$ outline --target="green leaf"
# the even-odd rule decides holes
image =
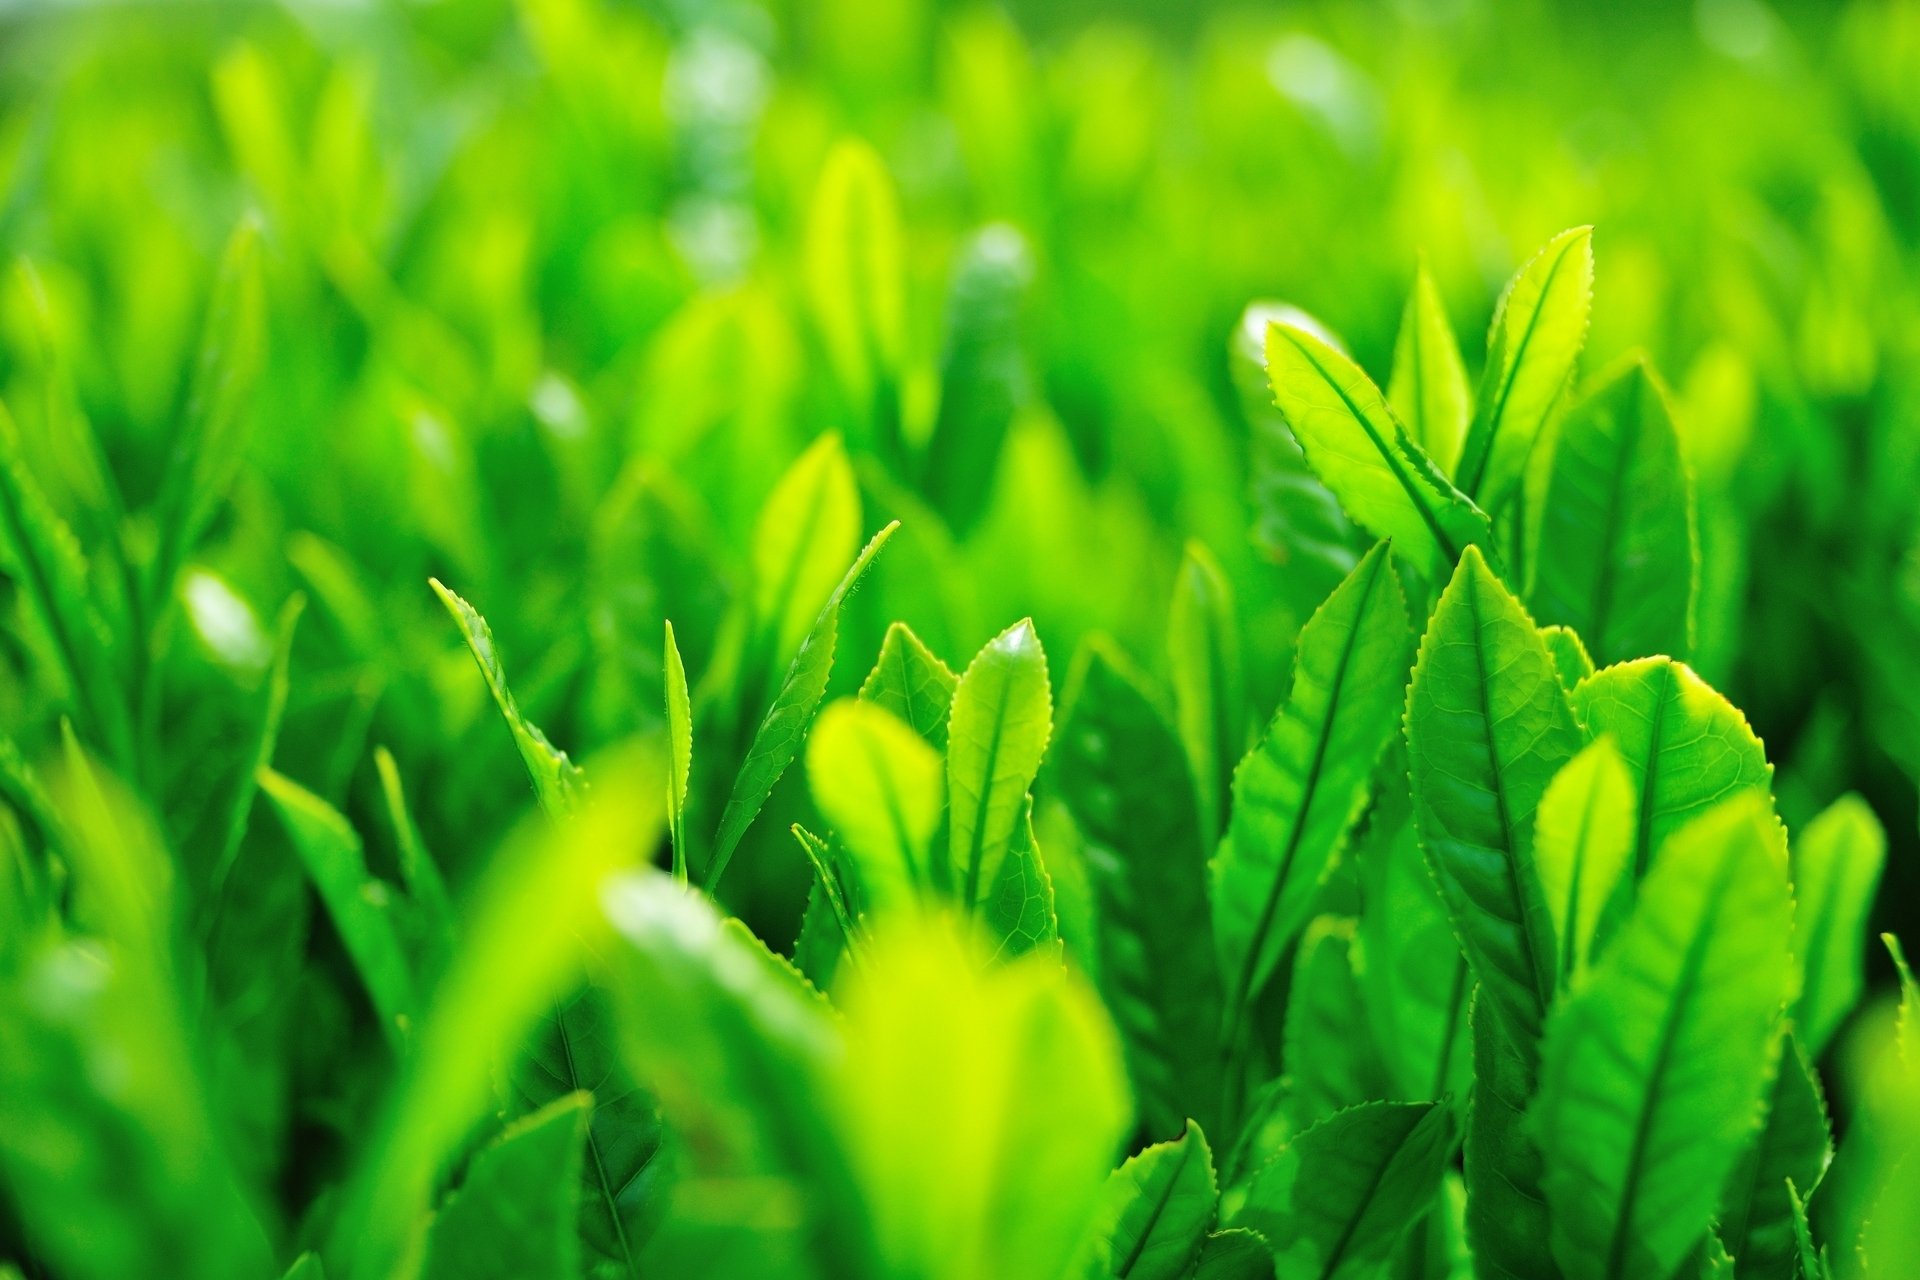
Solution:
[[[1465,1228],[1472,1252],[1484,1275],[1495,1280],[1555,1280],[1560,1274],[1549,1251],[1549,1215],[1541,1189],[1542,1161],[1526,1114],[1537,1086],[1536,1052],[1521,1053],[1479,991],[1473,998],[1468,1020],[1472,1047],[1472,1085],[1465,1125],[1463,1167],[1466,1192]]]
[[[807,745],[806,770],[814,802],[851,855],[857,871],[861,902],[871,909],[885,909],[907,901],[930,884],[929,850],[942,815],[944,797],[941,756],[903,721],[875,703],[845,698],[826,707],[818,716]]]
[[[1568,383],[1586,336],[1592,297],[1593,263],[1590,227],[1576,227],[1555,237],[1515,275],[1497,306],[1488,337],[1488,357],[1476,395],[1474,416],[1467,435],[1458,478],[1463,493],[1489,511],[1497,511],[1519,480],[1546,419]]]
[[[1113,1155],[1131,1119],[1118,1045],[1100,1000],[1074,972],[1045,953],[994,964],[983,939],[958,932],[966,920],[907,916],[875,930],[871,962],[842,988],[847,1044],[835,1094],[885,1265],[874,1274],[948,1280],[1055,1280],[1070,1270],[1101,1203]]]
[[[1045,656],[1030,620],[1020,621],[989,642],[963,673],[955,689],[949,724],[950,736],[947,763],[951,850],[950,871],[962,902],[971,907],[994,882],[1013,836],[1051,734],[1052,701]]]
[[[1717,1214],[1717,1232],[1737,1261],[1741,1280],[1795,1280],[1794,1208],[1789,1187],[1817,1188],[1833,1155],[1831,1131],[1818,1079],[1797,1041],[1789,1037],[1771,1088],[1763,1127],[1747,1148],[1730,1177]]]
[[[1579,733],[1546,646],[1525,611],[1488,568],[1476,549],[1469,550],[1443,593],[1423,639],[1410,686],[1406,725],[1417,828],[1459,937],[1481,987],[1481,998],[1502,1021],[1517,1050],[1530,1059],[1556,988],[1556,950],[1551,911],[1534,861],[1534,815],[1552,778],[1580,747]]]
[[[1316,474],[1339,499],[1348,516],[1377,537],[1389,539],[1429,579],[1445,571],[1468,545],[1488,541],[1491,532],[1486,516],[1444,478],[1396,420],[1377,387],[1355,363],[1316,336],[1294,325],[1276,324],[1269,328],[1266,345],[1268,373],[1275,399]]]
[[[1060,938],[1053,881],[1044,864],[1033,827],[1031,801],[981,910],[981,917],[989,932],[1000,941],[994,957],[1002,960],[1049,947]]]
[[[1441,473],[1452,475],[1458,463],[1472,410],[1472,393],[1460,351],[1436,283],[1422,260],[1402,315],[1388,388],[1388,403]]]
[[[576,1280],[581,1271],[575,1230],[583,1141],[592,1104],[587,1094],[571,1094],[507,1127],[501,1135],[477,1154],[463,1181],[428,1227],[421,1280]]]
[[[940,399],[921,472],[921,489],[953,530],[972,530],[989,506],[1012,422],[1031,393],[1022,315],[1035,272],[1032,251],[1019,231],[1003,221],[983,227],[960,246],[950,289],[940,371]]]
[[[1180,1138],[1149,1146],[1126,1161],[1107,1181],[1092,1232],[1092,1254],[1082,1274],[1090,1280],[1186,1280],[1215,1216],[1217,1194],[1210,1147],[1200,1127],[1189,1120]]]
[[[1412,641],[1405,602],[1385,544],[1377,544],[1307,622],[1300,635],[1291,690],[1260,745],[1237,768],[1227,835],[1211,865],[1212,912],[1231,1018],[1238,1018],[1259,993],[1310,912],[1318,886],[1366,802],[1370,774],[1394,732]]]
[[[1795,948],[1805,977],[1794,1021],[1810,1055],[1817,1058],[1859,1000],[1863,986],[1864,952],[1862,941],[1886,857],[1886,834],[1870,807],[1857,795],[1848,793],[1819,814],[1791,844],[1791,876],[1796,897]],[[1800,1183],[1812,1190],[1813,1182],[1801,1178]]]
[[[1193,772],[1205,839],[1210,848],[1217,840],[1230,800],[1232,771],[1245,747],[1242,704],[1244,698],[1237,617],[1231,585],[1209,550],[1197,540],[1189,540],[1177,575],[1170,614],[1168,643],[1177,723]]]
[[[29,615],[45,635],[82,727],[96,735],[111,758],[124,766],[133,750],[132,725],[121,672],[114,658],[114,638],[91,594],[88,562],[72,532],[51,507],[23,458],[17,427],[0,404],[0,554]]]
[[[1599,953],[1616,924],[1625,889],[1629,888],[1628,867],[1636,830],[1633,782],[1611,738],[1602,737],[1589,744],[1556,774],[1542,796],[1536,817],[1535,864],[1551,915],[1558,945],[1556,970],[1562,991],[1578,986],[1591,958]]]
[[[837,642],[840,608],[897,526],[897,521],[880,529],[855,559],[823,606],[793,659],[783,683],[754,734],[723,811],[704,881],[710,890],[717,885],[742,837],[766,802],[774,786],[798,752],[827,686]]]
[[[1563,686],[1570,695],[1579,684],[1594,673],[1595,665],[1579,635],[1566,626],[1546,626],[1541,628],[1541,634],[1552,657]]]
[[[574,1099],[591,1099],[575,1173],[579,1241],[595,1269],[617,1277],[639,1274],[638,1251],[665,1205],[660,1192],[663,1131],[654,1100],[634,1082],[619,1055],[619,1031],[606,991],[586,983],[570,997],[556,1004],[538,1027],[513,1077],[514,1096],[522,1113],[545,1113]]]
[[[683,882],[687,879],[688,853],[686,842],[685,809],[687,805],[693,737],[691,701],[685,668],[675,639],[671,620],[665,623],[664,656],[665,704],[669,746],[668,819],[675,875]]]
[[[308,1252],[300,1255],[286,1272],[283,1280],[325,1280],[325,1271],[320,1257],[316,1254]]]
[[[1787,1189],[1793,1215],[1792,1219],[1798,1280],[1829,1280],[1830,1273],[1824,1252],[1816,1247],[1804,1198],[1795,1185],[1789,1180]]]
[[[179,571],[231,484],[241,464],[246,443],[247,414],[264,359],[264,306],[260,259],[261,228],[251,216],[240,223],[228,241],[215,284],[184,414],[171,438],[171,451],[156,508],[159,542],[149,586],[149,601],[159,601],[170,595]]]
[[[449,951],[452,947],[455,915],[444,880],[409,811],[397,763],[389,750],[381,745],[375,748],[374,757],[384,801],[397,843],[399,867],[409,894],[426,912],[434,930]]]
[[[784,472],[765,501],[754,527],[751,562],[753,589],[753,644],[746,667],[749,682],[759,681],[773,665],[800,646],[857,548],[862,511],[856,481],[839,436],[828,433],[815,440]]]
[[[1214,1122],[1221,1068],[1221,989],[1210,939],[1204,859],[1189,773],[1177,735],[1122,662],[1104,643],[1094,641],[1077,658],[1069,710],[1054,754],[1057,783],[1085,839],[1083,856],[1099,909],[1097,935],[1100,987],[1126,1043],[1129,1068],[1146,1125],[1165,1133],[1191,1116],[1205,1126]]]
[[[1676,830],[1720,801],[1744,789],[1767,790],[1773,777],[1763,747],[1740,712],[1683,663],[1664,658],[1649,658],[1608,667],[1580,685],[1573,697],[1575,711],[1590,738],[1612,733],[1635,781],[1639,824],[1632,863],[1636,879],[1645,875],[1654,851]]]
[[[1283,1057],[1289,1083],[1289,1109],[1295,1126],[1302,1129],[1354,1104],[1395,1097],[1384,1071],[1368,1020],[1364,994],[1355,975],[1357,952],[1355,922],[1344,917],[1323,916],[1309,926],[1295,958],[1283,1032]]]
[[[359,836],[343,816],[316,795],[268,767],[259,772],[259,785],[286,829],[366,989],[382,1032],[397,1052],[410,1036],[419,1007],[418,979],[396,926],[394,890],[369,874]]]
[[[1898,976],[1900,999],[1896,1022],[1896,1047],[1909,1072],[1920,1072],[1920,986],[1906,958],[1902,945],[1896,936],[1890,933],[1883,933],[1880,938],[1888,950]]]
[[[1256,1232],[1246,1228],[1234,1228],[1208,1235],[1203,1242],[1194,1268],[1187,1280],[1269,1280],[1273,1275],[1273,1250],[1266,1240]]]
[[[833,370],[854,410],[871,421],[880,408],[880,398],[902,375],[906,334],[903,232],[897,198],[880,157],[862,141],[840,141],[829,154],[811,203],[806,229],[803,264],[807,296]]]
[[[875,665],[858,692],[861,699],[877,704],[904,721],[935,749],[945,752],[948,739],[948,722],[957,676],[902,622],[890,624]]]
[[[1591,392],[1567,413],[1556,431],[1533,571],[1531,604],[1542,622],[1572,627],[1602,664],[1651,655],[1686,656],[1690,648],[1692,597],[1699,564],[1691,487],[1666,392],[1643,359],[1634,360]]]
[[[275,632],[274,655],[267,675],[258,731],[249,757],[243,764],[243,771],[228,799],[224,837],[211,875],[209,901],[216,901],[237,859],[245,836],[257,789],[258,770],[271,764],[289,693],[289,669],[295,629],[304,609],[304,597],[295,593],[281,610]]]
[[[461,629],[462,635],[512,736],[542,810],[554,818],[571,810],[578,802],[586,784],[582,771],[518,710],[487,622],[468,602],[433,578],[429,584]]]
[[[1337,1113],[1304,1132],[1251,1176],[1245,1201],[1232,1225],[1251,1227],[1275,1244],[1278,1280],[1351,1278],[1376,1274],[1407,1231],[1432,1204],[1453,1145],[1451,1113],[1441,1104],[1371,1102]]]
[[[479,1120],[496,1105],[495,1067],[513,1058],[538,1020],[575,986],[583,954],[608,930],[601,904],[606,880],[659,840],[665,824],[660,780],[666,765],[658,752],[643,744],[595,764],[604,782],[573,815],[523,822],[493,857],[471,896],[460,947],[442,980],[351,1179],[342,1191],[326,1254],[343,1276],[387,1277],[425,1210],[436,1179]]]
[[[1795,977],[1788,947],[1793,908],[1777,843],[1777,825],[1762,796],[1741,793],[1682,829],[1662,846],[1631,914],[1586,983],[1558,1009],[1547,1033],[1536,1117],[1552,1218],[1554,1255],[1572,1280],[1670,1275],[1704,1237],[1724,1186],[1752,1130],[1777,1054],[1780,1010],[1793,993]]]

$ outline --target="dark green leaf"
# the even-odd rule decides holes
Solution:
[[[1698,570],[1691,487],[1665,391],[1643,360],[1634,360],[1570,409],[1556,432],[1533,572],[1532,605],[1542,622],[1572,627],[1602,664],[1651,655],[1686,656],[1690,648],[1692,596]]]
[[[1411,638],[1405,603],[1385,543],[1371,551],[1305,625],[1299,641],[1292,688],[1262,742],[1236,769],[1228,832],[1211,867],[1212,911],[1231,1017],[1236,1017],[1257,996],[1310,911],[1318,885],[1364,805],[1371,771],[1395,730]]]
[[[583,1143],[593,1103],[587,1094],[571,1094],[514,1123],[476,1156],[462,1183],[437,1214],[427,1232],[421,1280],[576,1280],[580,1273],[580,1255],[575,1233]]]
[[[1092,1280],[1186,1280],[1215,1216],[1217,1194],[1210,1148],[1199,1126],[1189,1121],[1180,1138],[1148,1147],[1123,1163],[1109,1178],[1091,1232],[1092,1254],[1082,1274]]]
[[[1205,838],[1210,848],[1217,840],[1230,800],[1232,772],[1245,747],[1242,680],[1238,627],[1233,594],[1225,575],[1203,543],[1189,541],[1177,576],[1170,614],[1168,647],[1172,670],[1177,724],[1193,771]]]
[[[1794,1205],[1788,1188],[1802,1186],[1816,1190],[1833,1155],[1830,1125],[1818,1079],[1795,1038],[1789,1037],[1770,1091],[1764,1124],[1736,1165],[1719,1206],[1716,1232],[1736,1259],[1741,1280],[1795,1280]]]
[[[1541,1189],[1542,1159],[1526,1116],[1537,1084],[1533,1053],[1521,1054],[1479,993],[1470,1004],[1473,1076],[1464,1137],[1464,1175],[1467,1198],[1465,1224],[1470,1245],[1483,1274],[1495,1280],[1553,1280],[1561,1274],[1549,1252],[1549,1216]]]
[[[1118,657],[1096,642],[1078,659],[1067,718],[1055,751],[1058,784],[1086,840],[1084,858],[1099,907],[1099,973],[1102,991],[1126,1042],[1130,1070],[1147,1125],[1164,1133],[1192,1117],[1207,1125],[1214,1116],[1221,1063],[1221,989],[1210,939],[1204,856],[1185,757],[1176,734]]]
[[[1274,1244],[1278,1280],[1330,1280],[1371,1275],[1386,1261],[1404,1234],[1431,1206],[1453,1144],[1451,1113],[1440,1104],[1373,1102],[1337,1113],[1302,1133],[1251,1177],[1245,1202],[1232,1225],[1251,1227]]]
[[[1859,796],[1848,793],[1816,817],[1791,844],[1790,864],[1795,895],[1795,948],[1805,974],[1795,1020],[1809,1055],[1818,1058],[1836,1029],[1857,1004],[1862,990],[1866,925],[1886,856],[1886,835],[1874,813]],[[1803,1177],[1796,1181],[1812,1191],[1814,1182]]]

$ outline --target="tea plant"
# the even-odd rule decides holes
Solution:
[[[836,1],[810,10],[528,3],[19,21],[63,72],[0,102],[10,274],[0,301],[0,1277],[1092,1279],[1902,1277],[1920,1270],[1920,994],[1891,925],[1907,929],[1918,586],[1908,398],[1906,17],[1859,3],[1809,66],[1750,54],[1754,14],[1703,5],[1679,76],[1637,105],[1632,147],[1585,152],[1618,66],[1530,15],[1394,17],[1379,40],[1196,9],[1194,47],[1115,26],[1032,43],[1006,15]],[[1609,216],[1550,238],[1494,301],[1484,343],[1459,340],[1526,237],[1592,202]],[[1495,128],[1455,94],[1505,66]],[[1498,233],[1474,222],[1446,153],[1482,181]]]

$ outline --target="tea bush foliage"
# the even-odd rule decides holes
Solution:
[[[1920,15],[1905,3],[1510,6],[1416,0],[1288,9],[779,0],[289,4],[67,7],[0,14],[0,230],[0,1194],[0,1275],[30,1278],[1259,1280],[1843,1280],[1920,1275],[1920,995],[1898,939],[1919,936],[1920,370]]]

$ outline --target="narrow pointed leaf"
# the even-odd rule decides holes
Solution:
[[[1652,655],[1685,657],[1690,649],[1692,596],[1698,569],[1692,489],[1665,391],[1643,360],[1636,360],[1574,405],[1557,429],[1532,575],[1532,605],[1541,622],[1574,628],[1601,664]]]
[[[1241,705],[1243,694],[1237,618],[1232,590],[1221,568],[1204,545],[1194,540],[1188,543],[1176,581],[1169,621],[1169,653],[1178,727],[1193,771],[1204,833],[1210,847],[1218,838],[1221,821],[1229,803],[1232,771],[1245,747]]]
[[[1791,871],[1796,901],[1795,946],[1805,977],[1795,1019],[1808,1053],[1817,1058],[1835,1031],[1858,1002],[1863,988],[1865,930],[1886,857],[1886,836],[1875,814],[1859,796],[1849,793],[1817,816],[1791,844]],[[1812,1189],[1812,1182],[1802,1179],[1799,1184]]]
[[[1236,1014],[1258,994],[1309,913],[1317,886],[1365,803],[1372,769],[1393,735],[1409,658],[1411,630],[1404,599],[1385,544],[1377,545],[1307,622],[1300,635],[1291,691],[1260,745],[1237,768],[1228,832],[1211,867],[1211,899],[1230,1011]]]
[[[855,559],[823,606],[793,659],[782,684],[755,733],[723,811],[704,879],[709,891],[717,884],[742,837],[765,803],[774,786],[799,751],[809,725],[825,693],[837,643],[840,607],[855,588],[879,551],[898,526],[896,521],[879,530]]]
[[[1356,363],[1304,329],[1277,323],[1268,330],[1266,346],[1268,372],[1276,402],[1318,476],[1339,499],[1348,516],[1377,537],[1388,539],[1429,578],[1443,574],[1466,546],[1487,541],[1491,535],[1485,515],[1444,479],[1391,413],[1382,394]]]
[[[1744,1153],[1729,1180],[1717,1214],[1717,1232],[1737,1261],[1741,1280],[1794,1280],[1796,1247],[1790,1185],[1817,1189],[1833,1154],[1831,1128],[1818,1079],[1797,1042],[1790,1038],[1771,1087],[1764,1123]]]
[[[1556,985],[1556,950],[1552,918],[1534,860],[1534,815],[1551,779],[1579,748],[1579,734],[1550,656],[1535,626],[1475,550],[1469,550],[1440,599],[1421,645],[1409,692],[1406,726],[1417,828],[1458,935],[1487,1002],[1520,1053],[1531,1056]]]
[[[1535,863],[1552,917],[1558,946],[1556,969],[1562,989],[1577,986],[1591,958],[1599,952],[1615,924],[1627,875],[1636,828],[1632,780],[1611,738],[1600,738],[1587,746],[1557,773],[1542,797],[1536,818]]]
[[[858,692],[861,699],[879,705],[903,721],[938,751],[945,751],[948,739],[948,719],[958,678],[904,623],[896,622],[889,627],[875,665]]]
[[[1146,1147],[1109,1176],[1092,1232],[1092,1253],[1082,1273],[1086,1280],[1186,1280],[1215,1216],[1217,1194],[1210,1147],[1200,1127],[1189,1120],[1180,1138]]]
[[[1675,831],[1722,800],[1744,789],[1768,789],[1773,774],[1761,744],[1737,709],[1682,662],[1653,657],[1608,667],[1580,685],[1574,696],[1574,708],[1589,737],[1613,734],[1636,785],[1638,820],[1632,865],[1636,878],[1646,875],[1654,852]]]
[[[788,467],[769,495],[755,524],[751,558],[756,648],[750,679],[761,676],[760,667],[779,661],[798,647],[857,547],[860,527],[860,500],[855,478],[838,435],[822,435]]]
[[[1796,982],[1788,946],[1792,904],[1773,833],[1774,819],[1761,797],[1740,794],[1679,831],[1659,852],[1631,914],[1586,983],[1555,1014],[1545,1042],[1537,1119],[1556,1258],[1572,1280],[1669,1275],[1703,1239],[1729,1175],[1750,1135],[1777,1056],[1779,1016]]]
[[[592,1102],[586,1094],[572,1094],[515,1123],[476,1156],[461,1186],[455,1190],[428,1229],[421,1280],[574,1280],[581,1268],[575,1231],[583,1143]]]
[[[1355,921],[1327,915],[1315,920],[1305,933],[1294,962],[1282,1040],[1289,1090],[1288,1108],[1296,1127],[1303,1129],[1339,1111],[1359,1103],[1400,1097],[1389,1083],[1367,1019],[1365,999],[1355,974],[1357,949]]]
[[[269,768],[260,771],[259,785],[279,817],[355,965],[377,1015],[382,1032],[396,1049],[403,1045],[418,1014],[417,977],[395,924],[393,890],[368,873],[360,839],[345,818],[319,797]]]
[[[1059,932],[1054,885],[1044,863],[1034,831],[1030,803],[1028,814],[1024,817],[981,910],[981,919],[998,943],[994,958],[1003,960],[1044,948],[1058,942]]]
[[[1489,333],[1487,362],[1476,394],[1474,416],[1466,438],[1458,479],[1463,492],[1490,512],[1500,507],[1518,482],[1546,418],[1568,382],[1586,336],[1592,297],[1593,263],[1590,227],[1577,227],[1555,237],[1515,275],[1497,307]]]
[[[1083,855],[1098,907],[1099,977],[1103,994],[1125,1041],[1128,1064],[1146,1123],[1163,1133],[1192,1117],[1205,1126],[1214,1119],[1220,1068],[1220,979],[1211,945],[1204,856],[1184,754],[1174,731],[1118,657],[1096,643],[1078,661],[1070,708],[1055,751],[1058,784],[1086,841]]]
[[[900,377],[905,341],[905,285],[901,217],[893,185],[879,156],[867,144],[852,139],[838,144],[829,155],[813,197],[804,242],[804,277],[814,321],[824,341],[833,371],[855,409],[871,416],[883,388]]]
[[[1336,1114],[1305,1131],[1251,1177],[1244,1204],[1232,1225],[1250,1227],[1274,1243],[1279,1280],[1327,1280],[1374,1275],[1407,1231],[1432,1204],[1453,1142],[1450,1111],[1440,1104],[1372,1102]]]
[[[1463,1146],[1463,1170],[1466,1193],[1465,1228],[1477,1264],[1488,1280],[1555,1280],[1561,1274],[1549,1251],[1549,1215],[1541,1184],[1543,1164],[1527,1114],[1537,1086],[1536,1053],[1521,1053],[1481,994],[1473,999],[1469,1016],[1473,1073]]]
[[[490,628],[484,619],[468,602],[433,578],[430,585],[461,629],[465,641],[514,740],[542,810],[552,817],[570,811],[578,802],[586,783],[582,771],[535,726],[521,714],[511,692]]]
[[[947,756],[951,878],[962,902],[972,907],[995,881],[1010,844],[1051,734],[1052,700],[1045,656],[1030,619],[1021,621],[987,643],[956,684],[949,724],[950,738]]]
[[[1578,634],[1564,626],[1546,626],[1541,628],[1541,633],[1551,655],[1563,685],[1570,695],[1579,684],[1595,672],[1595,664]]]
[[[691,700],[685,668],[675,639],[672,625],[669,620],[665,625],[664,655],[665,707],[668,734],[668,819],[675,875],[686,880],[689,855],[686,845],[685,809],[688,797],[692,748],[692,723]]]
[[[1400,322],[1388,392],[1390,406],[1442,474],[1452,475],[1458,464],[1472,410],[1472,392],[1460,351],[1435,281],[1423,261],[1419,267]]]

